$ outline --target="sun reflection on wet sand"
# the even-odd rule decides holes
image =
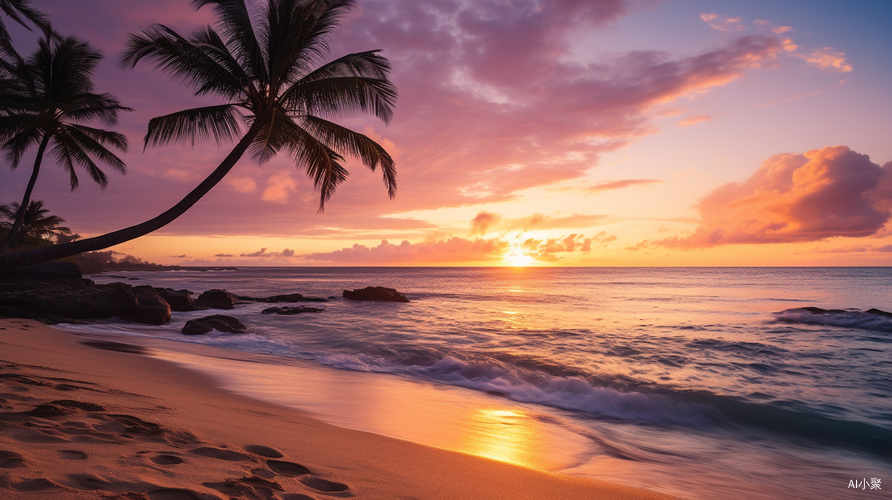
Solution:
[[[192,346],[196,353],[155,351],[156,356],[208,373],[221,381],[223,386],[236,392],[309,412],[312,416],[335,425],[384,435],[542,470],[557,471],[576,465],[592,451],[586,440],[553,418],[545,418],[527,406],[506,401],[504,405],[494,406],[492,397],[458,387],[413,381],[390,375],[334,370],[291,359],[289,365],[268,364],[264,355],[246,355],[244,360],[222,359],[211,354],[218,349],[208,346]]]
[[[501,461],[530,466],[532,450],[539,448],[539,440],[540,436],[534,424],[525,412],[514,410],[480,408],[470,415],[465,444],[468,453]]]

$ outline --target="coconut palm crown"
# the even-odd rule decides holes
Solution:
[[[366,136],[334,123],[329,119],[353,112],[372,113],[387,124],[391,120],[397,93],[388,77],[391,66],[378,50],[349,54],[323,64],[328,52],[328,39],[337,29],[340,19],[355,3],[351,0],[271,0],[253,21],[245,0],[192,0],[197,9],[211,4],[220,19],[215,27],[207,26],[185,38],[164,25],[155,25],[129,38],[122,60],[124,67],[134,67],[140,60],[147,59],[175,79],[192,88],[196,95],[214,95],[228,101],[224,104],[185,110],[151,119],[145,141],[147,146],[212,138],[219,142],[231,141],[242,135],[242,123],[248,130],[240,142],[246,143],[253,159],[262,164],[283,151],[312,178],[320,195],[320,211],[348,173],[344,166],[346,156],[356,157],[372,170],[380,166],[390,197],[395,194],[396,185],[394,161],[382,147]]]
[[[20,235],[29,238],[45,238],[49,236],[69,235],[71,232],[70,228],[61,225],[66,220],[56,215],[48,215],[49,211],[44,206],[44,201],[40,200],[32,200],[24,212],[24,220]],[[0,205],[0,216],[5,217],[12,222],[20,211],[20,206],[16,201],[8,205]]]
[[[84,122],[98,121],[110,126],[116,125],[118,113],[129,110],[108,93],[95,93],[92,77],[102,56],[99,52],[75,37],[59,37],[48,30],[31,56],[26,61],[10,49],[1,60],[7,74],[1,79],[3,95],[0,99],[0,147],[5,152],[13,170],[19,165],[25,153],[36,145],[37,151],[30,178],[19,206],[27,208],[47,149],[58,165],[68,174],[70,186],[73,191],[79,184],[77,170],[82,169],[104,189],[109,179],[97,163],[103,163],[120,172],[125,173],[125,163],[108,148],[124,151],[128,148],[126,136],[116,132],[88,126]],[[17,217],[9,234],[0,244],[0,251],[14,239],[22,224],[22,217]]]
[[[186,37],[163,25],[154,25],[130,36],[121,59],[122,66],[133,68],[142,60],[149,61],[173,79],[191,88],[197,96],[217,96],[223,103],[185,110],[151,119],[145,139],[145,146],[213,139],[219,143],[238,140],[231,152],[207,178],[170,209],[150,220],[108,234],[26,252],[0,256],[0,270],[29,265],[85,252],[99,250],[148,234],[174,221],[219,183],[246,151],[261,164],[283,151],[312,178],[320,196],[320,211],[346,176],[345,157],[355,157],[372,170],[380,166],[390,198],[396,193],[395,162],[381,146],[366,136],[337,124],[330,120],[354,112],[369,113],[389,124],[398,93],[389,79],[390,64],[377,50],[348,54],[325,63],[329,39],[336,31],[341,18],[356,4],[353,0],[271,0],[260,6],[253,17],[244,0],[192,0],[197,9],[211,5],[220,20],[213,26],[205,26]]]

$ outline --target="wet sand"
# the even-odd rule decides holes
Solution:
[[[213,379],[153,357],[148,349],[120,342],[89,340],[52,329],[32,320],[0,319],[0,497],[61,499],[80,498],[169,499],[213,499],[246,498],[294,500],[355,497],[362,498],[475,499],[479,498],[592,499],[660,499],[671,498],[654,492],[580,478],[547,473],[492,460],[329,425],[288,408],[243,397],[218,388]]]

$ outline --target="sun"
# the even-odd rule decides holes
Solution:
[[[533,258],[526,255],[520,247],[516,246],[513,246],[507,253],[503,255],[503,260],[510,266],[517,267],[530,266],[533,262]]]

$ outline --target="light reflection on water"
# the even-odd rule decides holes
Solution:
[[[413,381],[393,376],[340,371],[298,362],[268,364],[269,358],[262,356],[249,357],[253,362],[207,356],[221,353],[206,347],[187,352],[153,351],[156,356],[208,374],[221,381],[225,388],[234,392],[301,410],[316,418],[341,427],[364,431],[547,471],[558,471],[579,464],[591,450],[580,436],[553,420],[534,418],[542,412],[509,401],[497,400],[467,389]]]

